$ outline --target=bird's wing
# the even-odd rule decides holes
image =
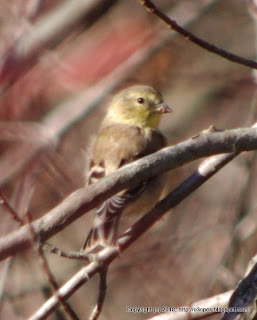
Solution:
[[[124,165],[146,155],[156,151],[165,145],[165,139],[159,131],[153,130],[146,135],[142,134],[141,129],[135,126],[128,126],[113,125],[104,127],[100,132],[94,148],[90,165],[90,171],[88,179],[89,184],[94,183],[105,176],[115,171]],[[96,210],[96,215],[94,221],[93,227],[90,232],[83,247],[83,251],[91,251],[99,245],[104,246],[111,246],[116,243],[119,220],[123,210],[127,204],[139,196],[146,188],[148,181],[144,181],[138,185],[128,190],[123,191],[107,200]],[[128,145],[128,141],[133,141],[133,144]],[[155,143],[153,147],[153,139]]]
[[[159,131],[155,129],[144,131],[137,126],[133,125],[117,124],[106,125],[101,129],[92,149],[88,180],[88,185],[96,182],[100,179],[114,172],[124,165],[134,161],[142,157],[150,154],[162,148],[166,145],[166,139]]]

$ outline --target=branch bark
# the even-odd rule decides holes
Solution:
[[[168,30],[163,30],[159,25],[151,29],[144,32],[141,39],[142,45],[122,63],[117,66],[114,70],[95,84],[84,90],[70,99],[58,105],[43,118],[42,124],[20,123],[18,122],[5,124],[4,122],[0,122],[0,136],[2,140],[4,134],[14,127],[15,129],[14,133],[15,141],[22,135],[24,130],[26,138],[18,148],[11,149],[0,161],[0,186],[10,179],[13,175],[22,170],[25,165],[40,155],[49,152],[49,146],[40,138],[42,134],[48,140],[48,144],[53,144],[53,147],[57,147],[59,142],[64,134],[77,122],[84,118],[95,106],[99,104],[106,95],[111,93],[116,87],[134,71],[136,67],[146,61],[150,56],[164,45],[172,36]],[[192,3],[190,3],[190,10],[186,10],[186,14],[183,14],[183,25],[188,25],[200,16],[212,3],[218,0],[212,0],[196,4],[192,13]],[[172,9],[171,14],[181,12],[180,3]],[[32,147],[27,145],[27,141],[32,139],[36,140]],[[26,134],[26,127],[29,134],[29,138]],[[17,136],[17,129],[20,130]]]
[[[108,248],[104,249],[96,255],[90,255],[93,260],[90,264],[82,269],[59,290],[58,294],[62,299],[66,299],[71,296],[74,292],[98,272],[101,272],[102,268],[107,268],[110,263],[116,258],[128,247],[135,241],[157,221],[158,221],[165,212],[175,206],[222,168],[226,164],[236,156],[236,153],[224,154],[212,157],[206,161],[206,159],[195,172],[185,181],[166,197],[155,206],[150,212],[145,215],[120,237],[118,241],[118,248]],[[59,303],[55,296],[53,296],[28,320],[43,320],[45,315],[49,315]],[[230,294],[227,298],[226,302],[228,301]]]
[[[137,184],[145,180],[169,170],[174,169],[192,161],[215,154],[232,152],[233,154],[244,151],[257,150],[257,130],[254,128],[244,128],[222,131],[224,132],[204,132],[195,137],[173,146],[163,149],[156,153],[141,159],[131,164],[125,166],[121,169],[97,183],[92,185],[87,188],[80,189],[74,192],[61,203],[41,218],[32,223],[37,236],[41,241],[45,241],[55,234],[63,229],[88,211],[92,209],[121,190]],[[14,254],[27,248],[31,245],[28,225],[24,225],[18,230],[0,239],[0,261]]]
[[[256,307],[257,285],[256,287],[257,281],[257,256],[255,255],[250,261],[245,275],[243,279],[239,283],[237,287],[231,296],[229,300],[228,306],[234,312],[228,312],[223,315],[222,320],[247,319],[252,319],[256,318]]]
[[[228,301],[233,291],[229,291],[224,293],[223,293],[206,299],[195,302],[194,303],[187,306],[182,307],[185,311],[174,312],[164,313],[148,319],[149,320],[177,320],[198,319],[202,319],[218,313],[213,310],[221,309],[227,306]],[[205,312],[201,311],[205,309]],[[193,311],[190,311],[190,307],[191,309]],[[199,308],[199,311],[196,310]]]

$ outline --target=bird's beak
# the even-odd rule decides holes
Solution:
[[[174,112],[173,111],[168,105],[164,103],[159,103],[161,104],[156,105],[153,112],[157,114],[161,114],[168,113]]]

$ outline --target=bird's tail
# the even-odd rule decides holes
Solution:
[[[120,217],[125,204],[127,201],[127,199],[119,196],[114,196],[103,203],[96,211],[96,215],[94,220],[92,229],[90,231],[83,247],[82,246],[82,251],[86,253],[92,251],[98,247],[98,246],[105,247],[115,246],[117,241],[118,233],[118,229]]]
[[[118,233],[118,228],[120,216],[120,214],[118,214],[118,215],[99,224],[95,224],[90,231],[88,235],[84,245],[82,249],[84,253],[90,252],[97,248],[98,246],[103,247],[108,247],[115,246],[117,241]]]
[[[126,192],[122,196],[116,195],[109,199],[104,202],[96,211],[96,215],[93,223],[93,227],[89,233],[84,245],[81,250],[85,253],[91,252],[99,246],[106,247],[115,246],[117,241],[118,235],[118,231],[119,221],[124,208],[130,202],[144,191],[147,181],[142,183],[136,187]]]

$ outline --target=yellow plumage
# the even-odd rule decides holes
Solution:
[[[91,184],[96,182],[103,177],[112,173],[124,165],[157,151],[165,146],[166,142],[164,137],[157,128],[162,114],[172,112],[167,105],[163,103],[163,99],[160,93],[148,86],[134,86],[123,90],[114,96],[110,104],[91,152],[90,169],[87,183]],[[160,176],[141,183],[139,186],[133,186],[128,190],[124,190],[106,201],[97,209],[95,219],[91,230],[83,247],[83,251],[90,252],[99,245],[103,247],[115,245],[118,235],[118,227],[121,214],[143,214],[152,208],[158,200],[161,194],[163,187],[163,177]]]

